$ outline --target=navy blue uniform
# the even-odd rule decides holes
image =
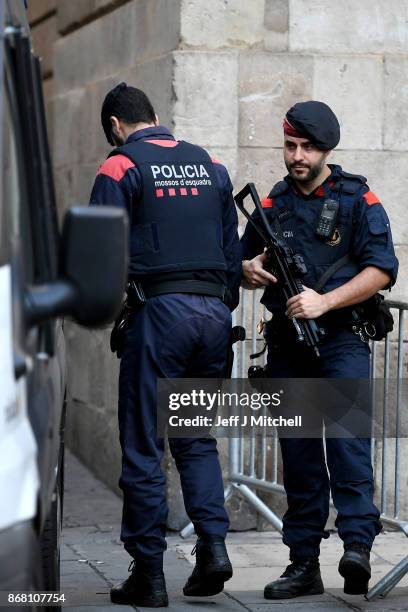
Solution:
[[[165,495],[165,479],[160,466],[164,450],[164,440],[156,436],[156,386],[158,377],[218,377],[224,373],[231,322],[230,311],[237,305],[241,270],[241,252],[237,232],[237,218],[230,181],[226,168],[197,146],[176,141],[167,129],[159,125],[132,133],[125,145],[114,151],[99,170],[91,196],[91,204],[117,205],[127,209],[131,222],[130,277],[141,282],[147,288],[167,281],[182,282],[198,281],[228,288],[230,295],[229,306],[217,297],[195,293],[169,293],[151,297],[134,313],[126,338],[120,369],[119,394],[119,424],[123,461],[120,482],[124,497],[121,538],[128,553],[152,571],[161,570],[165,539],[167,509]],[[169,439],[170,449],[179,471],[186,510],[198,534],[226,535],[229,523],[224,507],[223,485],[215,439]]]
[[[303,280],[304,285],[313,289],[327,269],[340,259],[349,254],[349,260],[329,278],[320,291],[327,292],[343,285],[367,266],[374,266],[388,272],[391,286],[395,281],[398,269],[388,218],[376,195],[369,190],[364,177],[347,174],[338,166],[330,166],[332,171],[327,180],[310,195],[300,194],[290,176],[277,184],[262,204],[266,214],[278,213],[285,238],[295,252],[303,255],[308,271]],[[321,538],[328,537],[325,526],[328,517],[330,488],[338,514],[336,523],[341,537],[345,543],[362,542],[370,546],[381,528],[378,510],[373,503],[374,488],[369,439],[342,439],[328,438],[326,442],[328,473],[326,467],[322,439],[281,439],[284,484],[287,495],[288,509],[283,519],[283,542],[289,546],[292,557],[318,556]],[[271,327],[272,339],[268,347],[268,375],[272,377],[305,378],[369,378],[369,346],[346,327],[346,310],[332,311],[321,317],[321,325],[328,331],[319,348],[321,358],[316,358],[307,347],[296,345],[292,325],[284,315],[285,307],[275,287],[268,285],[261,300],[274,315]],[[323,241],[314,234],[325,197],[338,198],[340,205],[337,226],[330,240]],[[262,252],[263,246],[249,223],[242,239],[244,259],[251,259]]]
[[[137,259],[143,246],[149,239],[140,228],[138,213],[138,206],[143,194],[143,185],[141,169],[137,163],[122,154],[109,157],[101,166],[95,181],[89,204],[99,204],[121,206],[127,210],[131,221],[131,250],[130,274],[135,266],[137,271]],[[239,241],[237,235],[237,216],[232,193],[232,185],[227,171],[223,164],[212,158],[217,187],[221,198],[222,206],[222,218],[219,223],[218,240],[221,245],[225,262],[224,270],[209,268],[193,267],[188,271],[172,271],[171,280],[192,279],[225,284],[231,293],[230,309],[235,308],[238,302],[241,270]],[[171,150],[177,142],[166,127],[160,126],[137,131],[129,137],[127,143],[149,142],[161,152]],[[187,190],[188,194],[197,199],[196,193],[200,194],[200,186],[173,187],[174,180],[157,175],[156,178],[164,178],[160,183],[169,183],[169,185],[157,187],[160,202],[162,197],[171,194],[178,195],[180,189]],[[188,239],[188,229],[180,226],[177,230],[181,243]],[[162,279],[170,279],[167,269]],[[192,176],[184,181],[198,182]],[[155,276],[157,280],[161,278],[156,269]],[[149,251],[152,255],[155,250],[154,246]],[[155,238],[152,231],[152,241]]]

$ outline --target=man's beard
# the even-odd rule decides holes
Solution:
[[[291,177],[298,182],[305,183],[312,182],[321,172],[324,166],[324,158],[321,161],[313,165],[302,164],[298,164],[294,163],[290,164],[286,162],[284,162]],[[308,169],[308,172],[301,177],[291,170],[296,167]]]

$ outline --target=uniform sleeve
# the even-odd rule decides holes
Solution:
[[[122,155],[118,155],[109,158],[102,164],[98,171],[90,197],[90,205],[104,205],[121,207],[126,209],[131,217],[133,200],[140,194],[141,179],[139,171],[129,159]]]
[[[395,255],[393,242],[389,220],[387,215],[377,196],[367,188],[356,206],[354,218],[355,228],[353,246],[354,255],[361,269],[363,269],[368,266],[374,266],[388,273],[391,279],[388,289],[395,283],[398,271],[398,260]]]
[[[230,178],[226,169],[222,164],[214,163],[215,168],[224,206],[222,223],[223,227],[223,250],[227,266],[227,285],[231,295],[231,302],[230,307],[231,311],[235,309],[239,302],[239,291],[242,271],[241,264],[242,260],[240,243],[238,233],[238,218],[234,200],[232,195],[233,187]]]

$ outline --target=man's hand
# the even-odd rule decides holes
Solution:
[[[267,255],[263,253],[250,260],[244,260],[242,263],[242,268],[244,279],[243,286],[250,289],[254,289],[278,282],[277,281],[276,277],[271,274],[264,269],[264,265],[267,260]]]
[[[310,288],[304,287],[304,291],[298,295],[291,298],[287,301],[286,306],[287,307],[286,314],[289,318],[310,319],[314,319],[324,314],[329,310],[329,306],[326,295],[322,295]]]

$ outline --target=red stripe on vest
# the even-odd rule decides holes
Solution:
[[[161,139],[163,140],[156,140],[152,139],[154,140],[146,140],[145,142],[159,146],[163,147],[167,147],[169,148],[177,146],[180,142],[173,140],[167,140]]]
[[[366,201],[368,206],[370,206],[376,204],[380,204],[380,201],[378,197],[374,192],[370,191],[369,191],[364,194],[363,193],[363,197]]]
[[[129,168],[135,167],[135,165],[128,157],[118,154],[120,155],[115,155],[107,159],[100,167],[98,171],[97,176],[102,174],[111,178],[116,181],[120,181],[126,173]]]
[[[273,200],[270,198],[266,198],[266,197],[261,200],[262,209],[263,208],[272,208],[273,206]]]

